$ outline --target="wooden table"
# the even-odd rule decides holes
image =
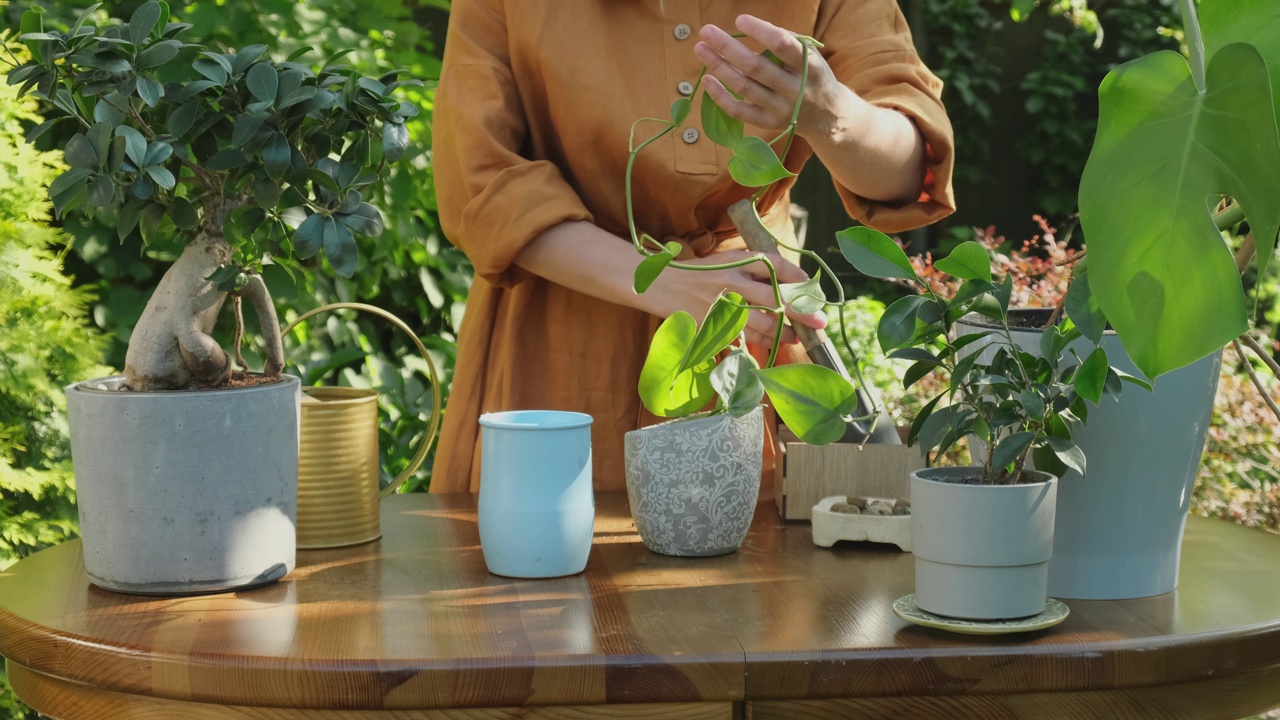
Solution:
[[[576,577],[538,581],[503,579],[485,572],[472,496],[395,496],[384,502],[382,541],[354,548],[300,553],[298,568],[277,585],[240,593],[184,598],[144,598],[104,592],[86,582],[78,541],[45,550],[0,573],[0,649],[16,692],[39,711],[64,720],[338,720],[480,718],[983,718],[1239,718],[1280,704],[1280,537],[1215,521],[1190,518],[1182,557],[1182,589],[1162,597],[1122,602],[1070,602],[1072,616],[1057,628],[1025,636],[986,638],[954,635],[904,624],[889,609],[894,599],[912,591],[913,556],[877,546],[814,548],[807,525],[781,525],[771,504],[761,504],[749,538],[737,554],[711,559],[678,559],[651,554],[638,540],[621,494],[600,496],[595,541],[587,571]]]

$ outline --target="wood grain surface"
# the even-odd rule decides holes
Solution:
[[[1154,598],[1115,602],[1068,601],[1073,613],[1062,626],[1030,635],[993,638],[952,635],[903,623],[889,609],[893,600],[912,591],[913,557],[894,548],[853,544],[814,548],[807,525],[782,525],[771,503],[761,504],[747,542],[737,554],[707,559],[668,558],[648,552],[635,534],[622,493],[599,495],[595,542],[585,574],[555,580],[513,580],[486,573],[478,542],[473,496],[394,496],[383,502],[383,539],[367,546],[300,553],[298,568],[277,585],[244,592],[185,598],[136,597],[101,591],[85,579],[78,541],[39,552],[0,574],[0,653],[10,659],[19,693],[66,720],[158,717],[363,720],[370,718],[607,717],[596,705],[619,704],[618,713],[648,711],[633,705],[667,702],[666,717],[726,717],[731,708],[765,717],[841,717],[1020,717],[1056,697],[1075,697],[1085,709],[1113,700],[1123,708],[1145,698],[1232,694],[1237,704],[1204,702],[1211,714],[1186,714],[1201,707],[1189,701],[1172,702],[1174,714],[1102,714],[1097,717],[1230,719],[1280,701],[1280,537],[1215,521],[1189,519],[1180,590]],[[224,714],[146,714],[162,701],[209,704]],[[132,710],[95,715],[66,713],[65,705]],[[471,715],[408,712],[447,708],[498,708]]]

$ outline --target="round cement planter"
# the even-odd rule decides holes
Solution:
[[[961,484],[964,479],[979,476],[981,471],[974,467],[922,469],[911,473],[912,537],[916,579],[915,597],[918,607],[934,614],[963,619],[988,620],[1033,616],[1044,610],[1047,594],[1048,564],[1052,553],[1057,480],[1050,474],[1034,471],[1029,474],[1040,481],[1015,485],[989,485]]]
[[[1207,434],[1219,376],[1220,352],[1160,377],[1151,392],[1126,382],[1120,398],[1089,407],[1088,421],[1074,438],[1088,459],[1085,477],[1071,470],[1061,477],[1053,554],[1049,576],[1049,595],[1058,598],[1093,599],[1129,599],[1168,593],[1177,587],[1181,542],[1191,494]],[[1101,342],[1111,364],[1134,375],[1140,375],[1115,334],[1108,331]],[[1037,328],[1013,328],[1014,341],[1024,350],[1038,356],[1042,331]],[[993,329],[972,315],[957,323],[957,335]],[[1082,358],[1093,348],[1085,339],[1072,346]]]
[[[738,420],[724,413],[702,418],[677,420],[628,432],[625,438],[625,460],[628,494],[633,517],[644,544],[652,551],[667,555],[696,557],[722,555],[735,551],[746,536],[757,504],[763,455],[763,412],[760,406]]]
[[[144,594],[196,594],[262,585],[279,580],[294,567],[298,456],[299,378],[285,375],[280,383],[206,391],[130,392],[117,390],[123,379],[118,376],[70,385],[66,392],[86,572],[93,583],[108,590]]]

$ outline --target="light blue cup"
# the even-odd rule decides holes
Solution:
[[[481,482],[479,499],[479,532],[484,559],[491,574],[522,578],[549,578],[576,574],[584,571],[592,544],[594,523],[594,499],[592,485],[591,416],[581,413],[541,410],[526,410],[483,414],[479,420],[482,429],[481,446]]]

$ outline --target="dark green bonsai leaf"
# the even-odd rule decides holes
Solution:
[[[383,232],[384,228],[383,218],[378,209],[368,203],[360,202],[352,211],[335,215],[336,219],[348,227],[353,232],[370,237],[377,237]]]
[[[1099,90],[1101,113],[1097,137],[1082,179],[1080,194],[1081,221],[1090,249],[1089,284],[1108,320],[1119,334],[1134,363],[1151,378],[1204,357],[1247,329],[1244,296],[1232,255],[1212,221],[1207,203],[1225,193],[1235,198],[1245,209],[1259,244],[1260,265],[1269,258],[1280,224],[1280,146],[1266,65],[1255,48],[1238,44],[1221,48],[1207,67],[1205,92],[1198,92],[1185,59],[1173,52],[1157,53],[1112,70]]]
[[[914,295],[901,298],[889,306],[882,315],[877,328],[877,337],[883,352],[888,353],[908,343],[916,336],[918,316],[924,306],[931,304],[929,299],[923,296]]]
[[[150,35],[159,23],[162,15],[161,3],[154,0],[149,0],[138,7],[131,16],[127,25],[129,37],[134,46],[140,46]],[[167,16],[167,12],[162,13]]]
[[[1096,345],[1101,343],[1106,327],[1106,317],[1089,287],[1089,274],[1085,272],[1074,279],[1069,287],[1064,306],[1065,312],[1082,334]]]
[[[1064,465],[1084,476],[1086,469],[1086,457],[1082,450],[1071,440],[1049,435],[1047,442],[1057,459]]]
[[[735,182],[746,187],[765,187],[777,181],[795,175],[784,167],[774,151],[763,139],[753,136],[745,136],[732,144],[733,156],[728,163],[728,169]]]
[[[1036,433],[1029,431],[1021,431],[1008,436],[998,442],[993,453],[990,465],[991,469],[1009,467],[1028,449],[1035,438]]]
[[[1109,369],[1108,358],[1102,347],[1096,347],[1088,357],[1081,363],[1074,376],[1073,385],[1079,396],[1088,400],[1096,405],[1101,399],[1107,379]]]
[[[323,235],[325,217],[318,213],[307,216],[298,226],[294,232],[293,239],[295,253],[301,258],[306,259],[312,257],[323,247],[324,239]]]
[[[836,235],[843,257],[860,272],[871,277],[886,279],[918,279],[916,274],[904,252],[890,237],[871,228],[863,226],[858,226],[838,232]]]
[[[733,348],[710,374],[710,382],[720,398],[721,403],[732,417],[742,417],[760,405],[765,391],[764,386],[755,372],[758,366],[752,357],[743,348]]]
[[[929,418],[937,406],[944,396],[938,395],[928,402],[919,412],[913,420],[909,429],[907,440],[907,446],[913,446],[917,443],[919,436],[924,424]],[[924,452],[927,452],[929,448],[924,448]]]
[[[825,445],[840,439],[846,430],[843,416],[851,414],[857,406],[856,389],[837,372],[815,364],[790,364],[754,371],[762,382],[780,419],[805,442],[814,445]]]
[[[638,389],[643,405],[658,417],[680,417],[704,408],[716,393],[710,382],[710,367],[681,370],[681,365],[689,350],[697,333],[697,322],[686,312],[678,312],[666,318],[656,331],[640,375]]]
[[[935,268],[954,277],[974,281],[991,282],[992,278],[990,263],[990,257],[985,247],[976,241],[966,241],[958,246],[946,257],[933,263]]]
[[[409,138],[408,131],[402,122],[385,122],[383,126],[382,141],[384,158],[389,164],[397,161],[403,156],[409,145]]]
[[[700,112],[703,131],[707,138],[718,145],[728,148],[732,148],[736,142],[744,136],[744,123],[730,116],[721,109],[709,95],[703,92],[700,102]]]
[[[348,278],[353,276],[358,265],[358,249],[350,232],[346,226],[332,218],[327,218],[324,223],[323,240],[325,255],[336,273],[343,277]]]

